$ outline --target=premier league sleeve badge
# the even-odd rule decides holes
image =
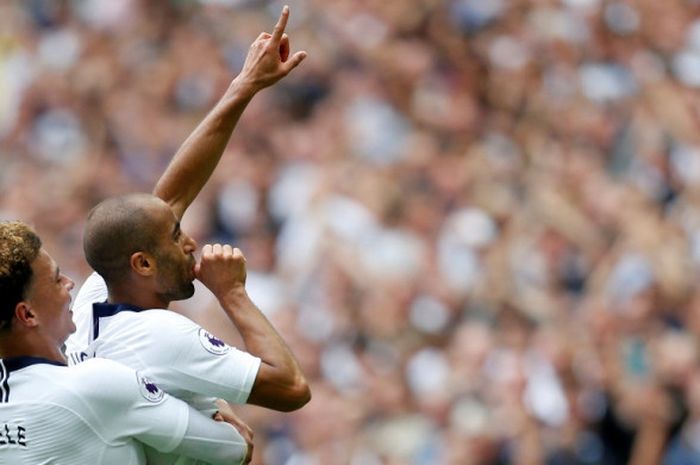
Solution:
[[[222,355],[228,352],[231,348],[231,347],[207,331],[200,327],[199,332],[199,340],[204,349],[209,352],[215,355]]]
[[[164,397],[164,391],[157,386],[154,381],[147,377],[140,375],[137,372],[137,377],[141,394],[144,398],[150,402],[154,403],[158,403],[162,401]]]

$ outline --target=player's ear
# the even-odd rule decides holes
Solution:
[[[16,305],[15,310],[15,317],[19,323],[23,326],[28,327],[34,327],[38,325],[38,322],[36,314],[33,309],[29,303],[25,301],[21,301]]]
[[[156,266],[154,257],[149,254],[145,252],[136,252],[131,255],[130,260],[130,265],[132,269],[137,273],[142,276],[152,276],[155,271]]]

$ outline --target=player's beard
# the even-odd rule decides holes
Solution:
[[[165,257],[158,257],[159,272],[158,281],[159,294],[162,299],[169,301],[175,301],[187,299],[194,294],[194,288],[192,270],[193,263],[189,260],[185,262],[172,260]]]

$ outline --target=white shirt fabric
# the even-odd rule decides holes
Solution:
[[[76,324],[76,331],[69,336],[65,343],[66,354],[79,353],[90,343],[90,336],[92,329],[92,303],[107,302],[108,294],[106,284],[101,276],[94,271],[86,280],[80,288],[72,307],[74,324]]]
[[[163,452],[171,452],[180,444],[188,427],[189,409],[187,405],[167,395],[148,379],[135,371],[109,360],[93,360],[75,367],[68,367],[45,359],[30,357],[20,357],[0,360],[0,465],[33,465],[49,463],[53,465],[140,465],[146,463],[143,443]]]
[[[214,400],[219,397],[232,403],[246,403],[262,360],[247,353],[227,345],[187,318],[170,310],[158,309],[142,310],[132,306],[103,304],[107,299],[107,288],[105,282],[97,273],[93,273],[80,289],[73,307],[73,317],[77,329],[66,342],[66,352],[70,365],[95,357],[106,358],[117,361],[140,372],[157,383],[162,389],[207,415],[213,414],[216,410]],[[160,459],[158,463],[193,463],[172,459]]]

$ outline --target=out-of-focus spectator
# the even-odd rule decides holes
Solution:
[[[246,406],[243,415],[256,432],[256,465],[387,465],[700,463],[698,336],[700,332],[700,92],[700,9],[697,1],[559,0],[416,0],[400,2],[294,0],[290,31],[310,57],[299,71],[252,102],[211,182],[183,220],[198,240],[227,240],[241,247],[249,259],[251,294],[289,341],[314,386],[314,400],[303,410],[286,416]],[[82,220],[91,206],[108,195],[149,189],[173,153],[242,64],[246,45],[270,22],[279,4],[233,0],[60,0],[12,0],[0,3],[0,216],[32,222],[67,274],[78,280],[89,273],[81,253]],[[178,308],[216,333],[218,313],[204,289]]]

